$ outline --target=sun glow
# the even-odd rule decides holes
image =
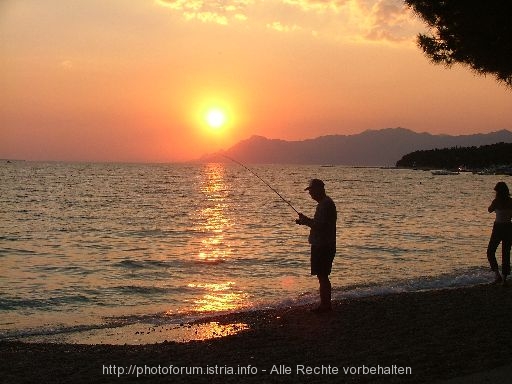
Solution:
[[[206,113],[205,118],[206,122],[210,128],[215,129],[219,129],[223,127],[226,123],[227,121],[227,116],[225,112],[221,109],[219,108],[210,108]]]
[[[232,145],[234,140],[239,138],[244,130],[247,119],[247,114],[244,107],[245,103],[245,98],[243,94],[236,93],[230,94],[219,91],[213,95],[197,93],[194,97],[196,101],[187,103],[195,107],[190,110],[189,119],[189,124],[197,127],[197,132],[203,140],[207,140],[212,152],[213,151]]]

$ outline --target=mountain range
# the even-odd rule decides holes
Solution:
[[[441,134],[419,133],[403,128],[387,128],[379,130],[368,130],[359,134],[349,135],[330,135],[299,141],[288,141],[276,139],[270,139],[260,136],[253,136],[236,144],[227,150],[203,156],[199,161],[217,161],[224,155],[228,156],[245,163],[305,164],[368,166],[394,166],[399,159],[412,151],[442,148],[479,146],[503,142],[512,143],[512,131],[504,130],[483,134],[478,134],[454,136]]]

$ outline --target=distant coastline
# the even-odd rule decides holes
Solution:
[[[407,168],[432,169],[441,169],[462,171],[485,172],[496,174],[512,175],[512,143],[502,143],[497,144],[468,147],[456,147],[440,149],[426,150],[415,151],[404,156],[396,163],[396,167]]]

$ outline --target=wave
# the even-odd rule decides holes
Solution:
[[[33,250],[18,248],[1,248],[0,250],[0,254],[3,256],[16,255],[24,255],[22,256],[31,255],[36,255],[39,253]]]
[[[69,296],[52,297],[45,299],[35,299],[13,298],[0,298],[0,311],[5,310],[33,309],[48,310],[53,310],[59,307],[71,304],[83,304],[91,301],[89,298],[83,295],[71,295]]]
[[[29,337],[48,336],[52,336],[71,333],[78,332],[83,332],[100,329],[111,328],[112,326],[108,324],[91,324],[86,325],[64,326],[47,327],[43,327],[31,328],[19,330],[11,330],[4,333],[0,333],[0,340],[16,340],[23,339]]]
[[[197,259],[192,261],[193,264],[200,264],[215,265],[222,264],[226,262],[226,259],[222,258],[219,258],[213,257],[211,258]]]
[[[492,273],[490,273],[488,268],[478,267],[472,267],[456,273],[448,273],[435,276],[426,276],[408,280],[395,280],[376,285],[357,285],[336,290],[333,295],[334,299],[359,298],[371,296],[379,296],[400,293],[441,290],[441,289],[470,287],[488,283],[492,280]]]
[[[445,289],[470,287],[490,283],[493,279],[493,273],[488,268],[480,267],[472,267],[457,272],[444,274],[436,276],[424,276],[413,279],[389,281],[377,284],[361,284],[344,286],[333,289],[332,300],[342,300],[405,293],[440,290]],[[287,298],[275,303],[260,304],[252,309],[256,310],[261,309],[281,308],[295,306],[309,305],[318,301],[318,293],[316,292],[304,292],[295,298]]]
[[[166,268],[170,266],[168,262],[157,260],[140,260],[126,259],[119,262],[113,264],[114,267],[119,267],[125,269],[157,269]]]
[[[166,269],[171,268],[174,270],[178,270],[181,268],[187,268],[191,265],[218,265],[227,262],[226,258],[220,257],[207,257],[203,258],[194,258],[190,260],[178,260],[167,261],[155,260],[142,260],[126,259],[112,264],[114,267],[132,271],[149,269],[153,270],[157,270],[164,273]]]
[[[188,287],[161,287],[153,286],[131,285],[126,285],[124,286],[118,286],[111,288],[114,290],[120,292],[124,294],[147,295],[153,295],[177,293],[182,293],[188,289]]]
[[[82,276],[94,273],[96,270],[89,270],[79,266],[70,265],[66,266],[58,266],[47,265],[43,266],[38,266],[34,268],[40,271],[47,272],[60,273],[70,275],[80,275]]]

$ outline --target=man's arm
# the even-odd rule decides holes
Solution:
[[[328,221],[326,220],[316,219],[312,219],[306,216],[301,213],[299,213],[299,219],[296,220],[296,224],[303,225],[320,230],[328,226]]]
[[[313,227],[315,223],[315,220],[310,218],[306,216],[301,213],[299,213],[299,217],[296,221],[296,223],[300,225],[304,225],[309,227]]]
[[[488,212],[491,213],[495,211],[496,205],[496,199],[494,199],[491,204],[488,208]]]

